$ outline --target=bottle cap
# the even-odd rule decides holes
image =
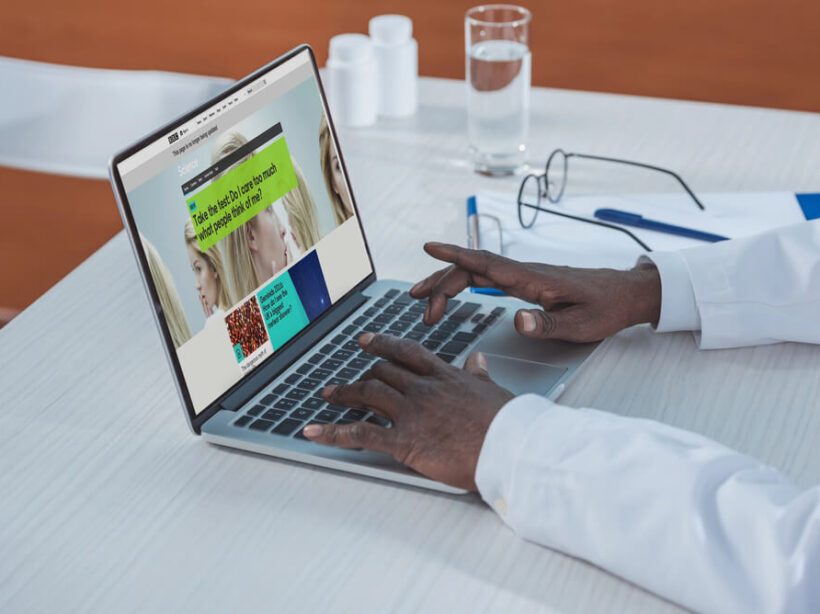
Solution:
[[[369,20],[369,32],[370,36],[376,43],[383,44],[400,44],[409,41],[412,35],[412,22],[410,18],[400,15],[389,14],[375,17]]]
[[[345,62],[359,62],[368,59],[373,53],[373,46],[371,41],[368,36],[362,34],[351,33],[336,35],[330,39],[329,48],[329,58]]]

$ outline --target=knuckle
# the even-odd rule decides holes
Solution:
[[[357,422],[347,426],[347,431],[350,441],[357,444],[363,444],[368,442],[370,433],[365,424],[360,422]]]

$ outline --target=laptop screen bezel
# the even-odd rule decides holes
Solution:
[[[335,127],[329,108],[312,48],[305,44],[297,47],[238,81],[223,92],[151,133],[112,157],[109,163],[109,173],[120,210],[151,304],[163,344],[189,424],[194,433],[199,434],[201,425],[220,409],[221,403],[241,385],[276,359],[283,350],[294,347],[311,330],[348,299],[357,294],[376,280],[375,268],[370,248],[364,230]],[[118,166],[122,162],[198,115],[216,103],[232,95],[270,71],[292,60],[302,53],[308,54],[329,128],[337,151],[340,164],[366,250],[371,272],[322,314],[288,341],[285,345],[239,379],[197,414],[194,408],[188,388],[150,270],[131,209]]]

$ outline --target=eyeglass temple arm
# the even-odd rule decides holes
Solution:
[[[619,226],[596,220],[593,220],[582,217],[548,209],[522,202],[519,202],[519,206],[528,207],[543,212],[574,220],[588,223],[616,230],[627,235],[642,247],[646,252],[652,252],[653,250],[633,233],[626,229]]]
[[[569,153],[566,158],[575,157],[631,165],[661,172],[671,176],[676,179],[693,200],[700,210],[705,210],[704,206],[685,182],[677,173],[667,169],[639,162],[593,155],[585,154]]]

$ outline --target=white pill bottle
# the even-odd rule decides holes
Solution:
[[[374,17],[369,22],[369,34],[372,41],[377,66],[378,98],[378,115],[386,117],[403,117],[412,115],[416,112],[418,100],[418,43],[412,36],[412,20],[405,16],[392,14]]]
[[[368,126],[375,123],[378,111],[378,96],[377,70],[373,44],[367,35],[351,33],[338,35],[331,38],[329,46],[329,55],[326,66],[325,79],[329,105],[335,121],[339,125],[355,127]]]

